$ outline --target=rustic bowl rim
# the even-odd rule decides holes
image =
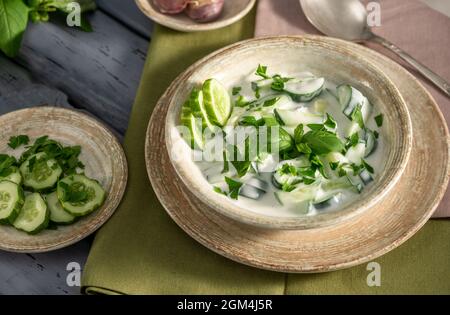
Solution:
[[[404,120],[399,134],[402,141],[400,148],[400,161],[397,167],[388,178],[390,178],[389,183],[383,177],[377,185],[384,188],[377,194],[367,196],[366,200],[358,200],[347,205],[338,211],[320,214],[314,216],[282,217],[268,216],[249,211],[234,204],[217,194],[205,190],[201,192],[189,176],[185,176],[182,167],[171,158],[171,162],[178,176],[195,196],[219,213],[240,222],[260,227],[272,229],[307,229],[324,227],[339,223],[352,218],[371,208],[374,204],[383,198],[395,185],[401,176],[407,165],[412,147],[412,125],[408,109],[399,91],[392,81],[385,75],[383,71],[369,61],[363,56],[356,54],[345,48],[345,53],[375,71],[389,89],[390,96],[397,102],[400,117]],[[169,106],[168,112],[165,123],[165,137],[166,145],[170,157],[170,152],[172,145],[170,131],[174,126],[171,114],[178,112],[177,108],[182,104],[176,104],[172,101],[178,89],[177,83],[186,81],[197,69],[215,58],[219,58],[223,55],[232,54],[242,46],[268,41],[287,42],[292,41],[296,42],[319,43],[337,45],[342,40],[328,41],[324,36],[307,35],[305,36],[274,36],[253,38],[235,43],[218,50],[201,59],[192,65],[175,80],[171,84],[164,95],[159,101]]]
[[[167,27],[178,31],[185,32],[195,32],[212,30],[222,28],[232,24],[236,22],[246,16],[254,6],[257,0],[244,0],[249,2],[246,7],[242,10],[233,16],[226,19],[217,19],[217,20],[205,23],[197,23],[190,25],[179,23],[176,15],[171,15],[163,14],[159,12],[154,8],[152,3],[149,3],[153,0],[135,0],[138,7],[147,17],[156,22]]]

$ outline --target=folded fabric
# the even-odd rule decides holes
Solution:
[[[373,28],[375,33],[386,38],[450,82],[450,68],[449,64],[450,56],[450,18],[432,9],[423,3],[415,0],[400,0],[394,1],[380,0],[381,14],[381,25]],[[309,23],[301,8],[299,0],[259,0],[255,29],[255,36],[284,35],[321,34],[316,28]],[[395,60],[413,73],[429,91],[436,101],[448,122],[450,121],[450,98],[390,51],[378,44],[368,42],[367,46]],[[450,188],[447,192],[433,217],[450,217]]]

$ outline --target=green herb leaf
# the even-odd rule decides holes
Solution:
[[[329,162],[329,164],[332,171],[333,169],[333,171],[337,169],[339,165],[339,162]]]
[[[237,99],[236,100],[234,105],[237,107],[244,107],[250,104],[242,95],[239,95]]]
[[[363,167],[370,173],[373,174],[374,172],[374,168],[363,159],[361,159]]]
[[[257,120],[254,116],[243,116],[239,122],[238,121],[238,125],[243,126],[252,126],[256,127],[263,126],[265,123],[264,117]]]
[[[321,130],[325,130],[326,132],[326,129],[324,125],[322,124],[307,124],[308,127],[312,130],[316,131]]]
[[[264,66],[259,64],[256,70],[255,74],[265,79],[269,78],[269,77],[266,72],[267,72],[267,66]]]
[[[22,38],[27,26],[29,11],[28,7],[20,0],[0,0],[0,50],[4,52],[9,57],[15,57],[20,49]]]
[[[242,87],[238,86],[234,87],[232,89],[232,95],[234,96],[240,93],[242,89]]]
[[[359,142],[359,134],[356,132],[349,137],[347,142],[346,145],[346,149],[356,146]]]
[[[221,194],[225,195],[225,196],[227,195],[226,192],[223,191],[220,187],[214,186],[213,185],[213,190],[218,193]]]
[[[351,116],[351,120],[355,122],[363,129],[364,127],[364,120],[362,114],[362,105],[360,104],[358,104],[352,112]]]
[[[84,202],[88,199],[89,195],[87,191],[81,187],[76,187],[73,185],[68,185],[67,183],[63,182],[59,182],[58,185],[63,191],[63,198],[62,198],[64,202],[73,203],[79,203]]]
[[[307,155],[311,154],[312,153],[312,149],[310,148],[308,144],[304,143],[297,143],[296,146],[296,150],[297,148],[298,152],[303,153]]]
[[[273,98],[272,98],[268,100],[267,100],[263,103],[263,107],[267,107],[272,106],[276,104],[280,98],[281,97],[275,97]]]
[[[232,179],[228,177],[225,177],[225,180],[228,186],[229,190],[228,196],[233,199],[238,199],[239,192],[243,184],[243,183],[240,182]]]
[[[383,115],[381,112],[380,114],[374,117],[374,119],[378,127],[381,127],[383,123]]]
[[[301,143],[304,133],[304,125],[302,124],[297,125],[297,126],[294,131],[294,140],[296,144]]]
[[[319,155],[328,153],[333,152],[340,152],[345,149],[344,145],[338,137],[338,136],[330,132],[321,130],[315,131],[313,130],[306,133],[303,137],[302,141],[308,145],[314,153]]]
[[[18,135],[20,136],[16,136],[10,137],[8,145],[10,147],[13,149],[15,149],[21,146],[22,145],[27,145],[29,142],[29,137],[26,135]]]
[[[3,154],[0,154],[0,177],[5,177],[11,174],[12,172],[12,166],[15,166],[17,163],[16,159],[12,156],[7,155]]]
[[[282,128],[280,126],[279,131],[279,151],[280,153],[288,151],[293,147],[294,143],[293,139],[289,133]]]
[[[335,120],[332,116],[327,113],[327,118],[324,124],[327,128],[334,129],[336,128],[337,124]]]
[[[286,163],[282,165],[282,166],[278,171],[279,174],[282,175],[288,175],[297,176],[297,169],[295,166],[288,164],[290,163]]]

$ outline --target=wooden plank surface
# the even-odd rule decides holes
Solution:
[[[85,33],[57,24],[30,24],[19,58],[13,62],[0,54],[0,114],[23,108],[48,104],[62,107],[83,109],[101,119],[121,135],[125,132],[144,62],[152,23],[141,15],[132,0],[112,1],[113,0],[98,1],[100,9],[89,17],[94,27],[94,33]],[[54,252],[29,255],[4,252],[0,251],[0,294],[79,294],[79,287],[68,285],[66,279],[70,272],[66,270],[69,263],[76,263],[83,267],[87,257],[93,237],[89,237],[72,246]]]

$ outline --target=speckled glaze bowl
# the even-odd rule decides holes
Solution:
[[[280,229],[308,229],[329,226],[349,219],[369,209],[386,195],[403,173],[409,158],[412,142],[412,133],[411,122],[407,107],[398,90],[385,74],[365,58],[354,52],[347,46],[316,36],[309,37],[276,37],[252,39],[234,44],[211,54],[197,62],[184,72],[168,89],[159,102],[169,107],[165,125],[165,143],[174,168],[186,186],[196,197],[216,211],[237,221],[265,228]],[[238,206],[226,197],[214,192],[200,171],[191,160],[173,158],[185,147],[176,126],[180,125],[180,113],[181,107],[192,88],[209,78],[216,78],[227,86],[232,86],[256,68],[258,64],[265,64],[274,72],[296,73],[302,71],[308,71],[337,83],[348,83],[359,89],[384,116],[384,123],[380,132],[384,138],[385,156],[384,168],[378,173],[373,184],[369,186],[361,193],[360,198],[336,211],[320,213],[312,216],[302,216],[282,217],[263,215]]]
[[[184,32],[194,32],[211,30],[225,27],[234,23],[242,18],[247,14],[248,14],[255,4],[257,0],[225,0],[223,11],[217,19],[210,22],[202,23],[197,22],[189,18],[184,12],[172,15],[161,13],[152,0],[135,0],[136,4],[143,13],[152,20],[160,24],[172,29]]]

